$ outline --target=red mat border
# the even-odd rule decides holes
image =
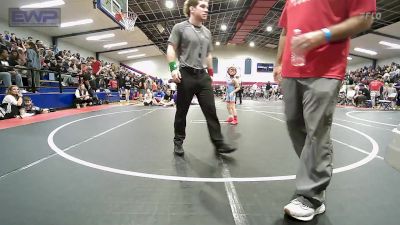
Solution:
[[[41,114],[30,117],[22,118],[16,118],[4,120],[0,121],[0,130],[16,127],[27,125],[40,122],[52,120],[69,116],[81,114],[96,111],[98,111],[115,107],[120,106],[118,105],[102,105],[98,106],[93,106],[85,108],[75,109],[67,109],[45,114]]]

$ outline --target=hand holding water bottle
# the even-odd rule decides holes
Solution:
[[[293,37],[291,41],[292,59],[292,64],[295,66],[303,66],[306,64],[305,59],[305,55],[310,51],[326,43],[324,32],[320,30],[315,31],[306,33],[303,34],[301,30],[300,29],[296,29],[292,32],[294,32]]]
[[[278,84],[280,84],[280,83],[282,80],[282,66],[280,64],[276,64],[273,71],[274,82]]]

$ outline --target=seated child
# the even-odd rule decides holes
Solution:
[[[24,98],[23,96],[23,108],[25,112],[25,113],[29,113],[35,115],[37,114],[48,113],[50,109],[44,108],[43,109],[34,105],[30,97],[29,96],[25,96]]]

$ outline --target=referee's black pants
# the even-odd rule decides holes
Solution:
[[[177,84],[177,94],[176,111],[174,125],[174,145],[182,145],[186,135],[185,131],[186,125],[186,118],[193,96],[196,95],[202,111],[206,119],[210,137],[213,144],[217,148],[223,145],[223,138],[219,121],[216,112],[213,90],[211,85],[212,81],[210,77],[205,70],[197,70],[190,68],[181,68],[180,71],[182,77],[181,82]]]
[[[235,103],[235,105],[238,98],[241,100],[239,101],[241,105],[242,103],[242,92],[243,92],[241,88],[236,94]]]

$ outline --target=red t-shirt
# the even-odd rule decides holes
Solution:
[[[97,60],[93,63],[92,62],[91,68],[92,66],[93,74],[98,74],[96,73],[100,70],[101,64],[101,62]]]
[[[341,41],[333,42],[321,46],[307,53],[306,58],[306,65],[301,67],[292,66],[291,61],[291,48],[290,44],[292,39],[294,29],[300,29],[303,34],[309,32],[318,30],[332,26],[342,22],[351,17],[360,15],[364,13],[376,12],[376,0],[287,0],[279,22],[279,26],[286,29],[287,32],[284,50],[282,58],[282,77],[301,78],[322,77],[326,78],[343,79],[347,65],[347,57],[349,53],[350,37]]]
[[[117,89],[118,88],[118,84],[116,80],[110,80],[109,82],[109,86],[113,89]]]
[[[384,83],[378,80],[374,80],[370,82],[369,87],[370,91],[377,91],[379,92],[381,87],[384,86]]]

